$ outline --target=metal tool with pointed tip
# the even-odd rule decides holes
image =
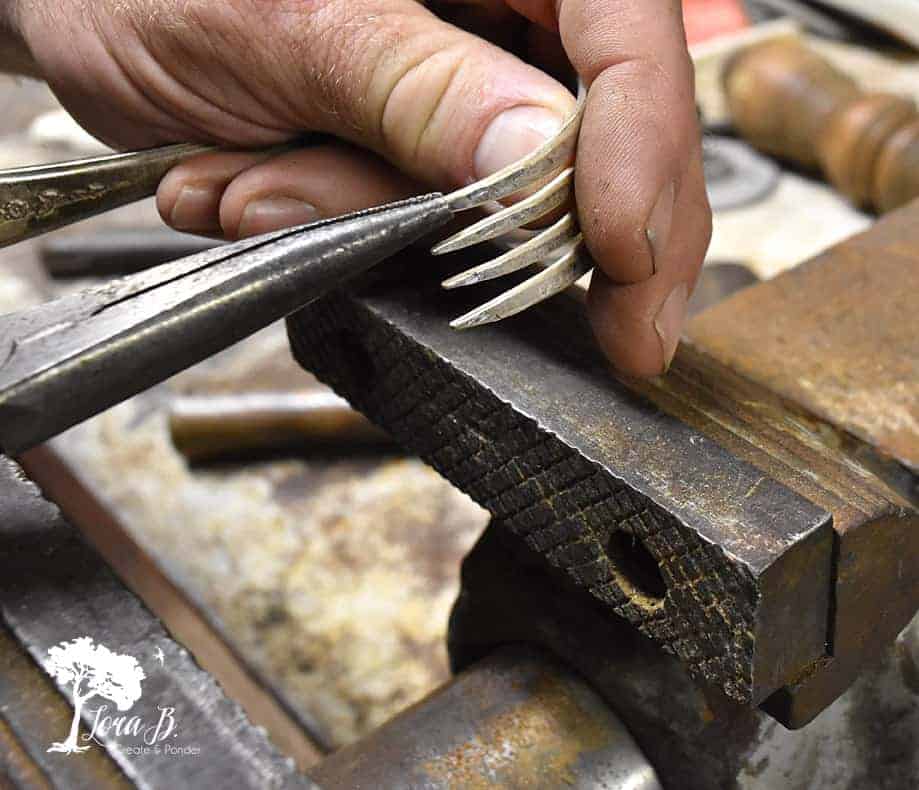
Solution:
[[[192,157],[217,149],[199,145],[185,144],[56,164],[0,170],[0,248],[153,195],[161,179],[172,167]],[[445,196],[435,193],[453,214],[490,205],[496,209],[484,219],[437,245],[432,251],[436,255],[453,252],[481,242],[506,236],[564,206],[572,194],[573,174],[572,162],[586,95],[581,86],[576,109],[556,135],[532,153],[487,178]],[[563,290],[589,271],[593,264],[583,247],[574,215],[569,212],[560,220],[494,260],[448,280],[444,287],[452,288],[488,280],[540,262],[548,262],[547,268],[523,283],[450,323],[454,328],[466,328],[506,318]],[[548,178],[548,182],[523,199],[505,208],[499,202]],[[290,150],[291,143],[265,150],[269,154]]]
[[[450,194],[434,193],[210,250],[37,307],[0,316],[0,452],[18,453],[207,357],[304,306],[446,224],[460,212],[504,199],[547,178],[549,182],[529,197],[497,213],[438,247],[439,251],[458,248],[505,233],[562,205],[570,192],[573,154],[584,102],[583,90],[576,109],[554,138],[528,156],[489,177]],[[156,189],[156,182],[172,164],[201,151],[187,146],[58,165],[0,172],[0,246],[97,213]],[[591,268],[572,217],[568,215],[515,250],[498,257],[484,273],[481,266],[463,275],[457,284],[509,272],[558,253],[549,268],[452,323],[461,328],[507,317],[562,290]],[[88,194],[107,177],[112,185],[111,197],[87,198],[65,204],[24,198],[52,194]]]

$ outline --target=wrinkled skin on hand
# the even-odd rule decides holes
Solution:
[[[178,229],[238,238],[403,197],[430,187],[450,191],[519,158],[553,133],[575,103],[569,91],[547,72],[562,74],[569,63],[590,89],[578,150],[575,202],[587,244],[598,265],[588,297],[589,314],[601,347],[620,370],[638,376],[657,375],[669,365],[710,235],[710,213],[704,189],[691,62],[686,51],[679,0],[460,0],[425,4],[404,0],[19,0],[14,18],[42,76],[86,129],[116,147],[138,148],[180,141],[217,141],[239,150],[203,155],[175,169],[161,184],[157,203],[164,219]],[[338,140],[269,157],[243,150],[288,140],[307,131],[328,133]]]

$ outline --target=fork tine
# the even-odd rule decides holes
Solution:
[[[545,269],[522,283],[451,322],[450,327],[457,329],[465,329],[501,320],[511,316],[558,293],[568,287],[593,268],[593,263],[578,240],[570,244],[571,248],[556,261]]]
[[[431,251],[434,255],[446,254],[491,239],[518,228],[548,213],[563,204],[569,198],[574,168],[567,168],[548,183],[531,195],[515,204],[480,220],[434,246]]]
[[[572,214],[567,214],[551,226],[532,238],[494,259],[460,273],[444,281],[441,286],[448,289],[475,284],[517,271],[534,263],[545,259],[554,252],[567,245],[574,239],[580,240]]]
[[[515,230],[563,205],[571,194],[573,177],[572,159],[586,100],[586,87],[580,82],[576,109],[554,137],[532,153],[495,174],[447,196],[447,204],[454,213],[502,199],[551,177],[550,181],[528,197],[483,219],[435,246],[432,252],[437,255],[461,249]],[[553,261],[532,277],[451,322],[450,327],[464,329],[501,320],[517,313],[562,291],[593,268],[593,263],[583,244],[574,214],[570,211],[552,225],[505,254],[444,281],[444,288],[452,288],[494,278],[553,257]]]
[[[455,212],[482,205],[492,201],[497,201],[514,193],[565,166],[573,153],[586,100],[586,89],[582,83],[579,87],[578,100],[575,110],[563,124],[557,134],[525,157],[509,165],[491,176],[476,182],[447,196],[450,208]]]

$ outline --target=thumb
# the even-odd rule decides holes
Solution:
[[[556,132],[573,107],[571,93],[549,76],[480,38],[449,25],[412,0],[381,0],[358,2],[339,0],[307,15],[316,67],[322,63],[315,91],[328,102],[318,116],[304,119],[317,127],[373,149],[407,173],[425,181],[441,184],[464,184],[490,174],[523,156]]]
[[[330,133],[377,152],[404,172],[424,181],[445,186],[461,185],[494,172],[532,150],[555,132],[573,108],[573,98],[563,86],[545,74],[486,41],[446,23],[413,0],[327,0],[305,4],[278,4],[288,10],[266,17],[262,12],[250,28],[259,29],[264,46],[247,45],[248,79],[260,85],[287,87],[280,99],[297,128]],[[251,57],[260,61],[253,70]],[[215,9],[215,25],[221,16]]]

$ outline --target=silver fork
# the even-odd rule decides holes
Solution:
[[[581,85],[575,110],[556,135],[535,151],[492,176],[446,196],[454,211],[495,203],[554,174],[551,180],[532,194],[509,207],[504,207],[439,243],[431,250],[434,255],[450,253],[512,232],[546,215],[567,203],[573,191],[574,168],[567,165],[573,156],[587,93]],[[501,255],[443,281],[443,287],[449,289],[476,284],[517,271],[537,263],[549,262],[541,271],[514,287],[452,321],[450,325],[458,329],[465,329],[507,318],[564,290],[591,270],[593,263],[586,251],[574,212],[569,211],[547,228],[533,234]]]
[[[174,165],[214,148],[185,144],[54,164],[0,171],[0,247],[5,246],[107,211],[154,194],[161,179]],[[444,196],[435,194],[454,215],[470,209],[491,206],[494,212],[435,246],[432,251],[436,255],[457,251],[480,242],[524,234],[520,228],[563,206],[571,196],[573,180],[572,161],[585,101],[585,90],[581,87],[576,108],[554,137],[532,153],[491,176]],[[566,289],[594,266],[583,246],[576,219],[570,211],[545,230],[529,233],[527,238],[499,256],[447,280],[443,287],[452,288],[483,282],[546,261],[542,271],[450,323],[456,329],[468,328],[509,317]],[[548,182],[526,198],[506,207],[498,202],[549,178]],[[288,150],[294,146],[287,143],[268,152]]]

